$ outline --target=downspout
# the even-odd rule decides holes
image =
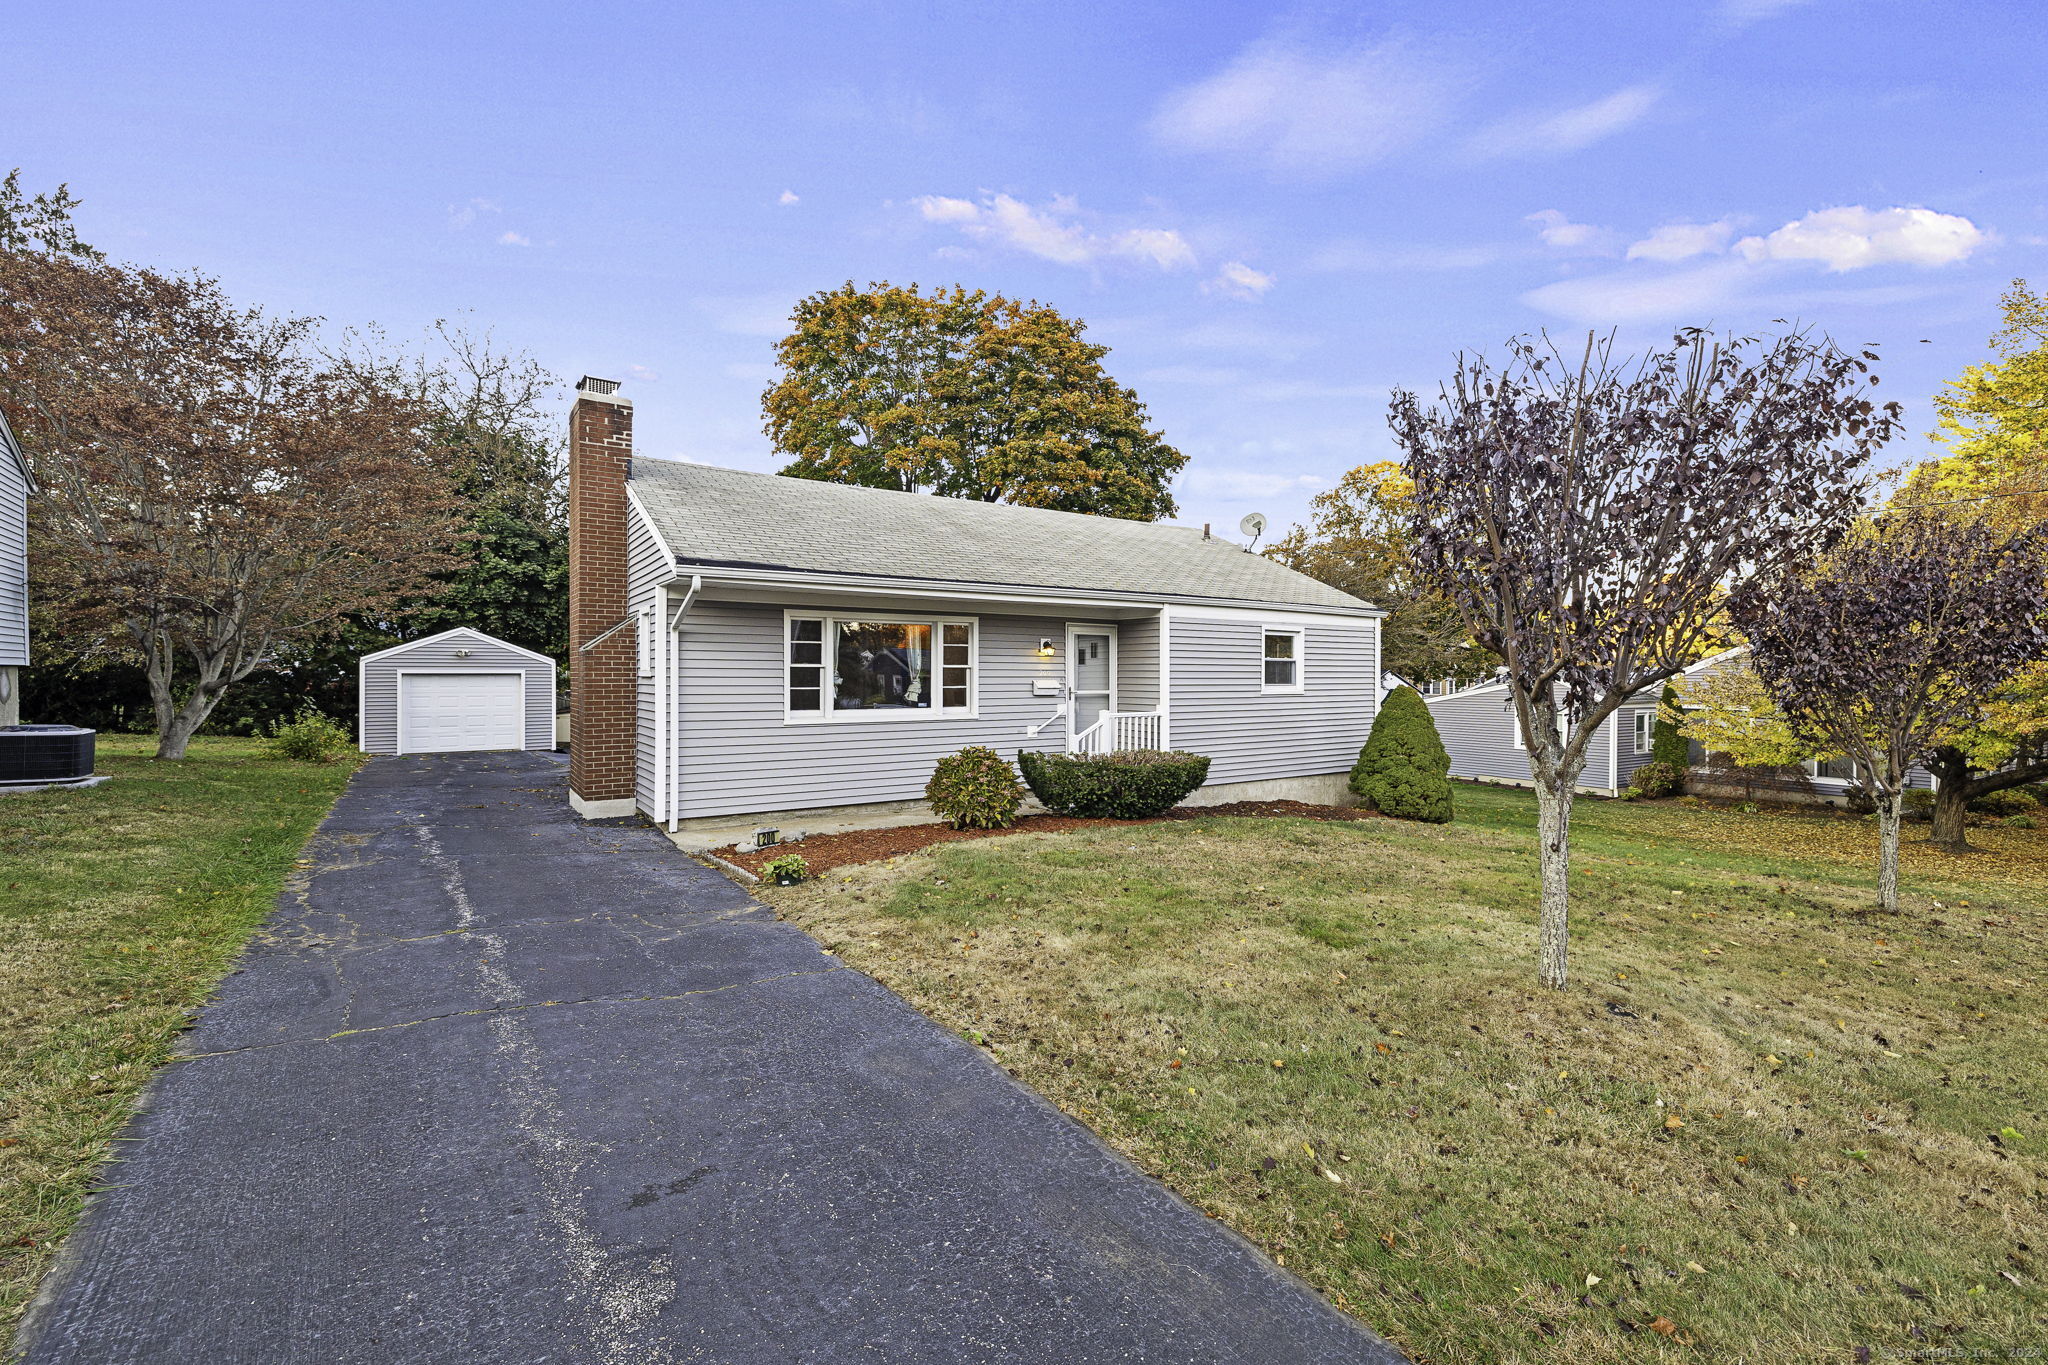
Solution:
[[[1607,720],[1610,731],[1610,793],[1617,798],[1620,794],[1619,777],[1619,757],[1621,717],[1624,712],[1618,708]]]
[[[660,819],[665,818],[669,832],[674,833],[679,823],[676,798],[677,770],[674,737],[676,730],[675,708],[678,700],[681,650],[679,632],[682,620],[701,593],[703,582],[702,575],[692,575],[688,589],[668,619],[663,630],[663,657],[669,666],[664,670],[659,711],[660,756],[657,769],[661,776]]]

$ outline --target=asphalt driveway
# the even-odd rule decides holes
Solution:
[[[566,811],[561,765],[547,754],[373,760],[308,848],[305,874],[160,1079],[23,1331],[34,1365],[329,1365],[721,1362],[1392,1362],[1401,1359],[1236,1237],[1167,1193],[964,1044],[642,826],[581,824]]]

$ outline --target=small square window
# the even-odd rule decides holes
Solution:
[[[1301,690],[1302,632],[1287,630],[1267,630],[1263,637],[1263,683],[1265,690]]]

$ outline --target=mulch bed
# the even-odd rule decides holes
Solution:
[[[1004,829],[956,830],[943,822],[813,836],[762,850],[742,850],[733,845],[713,850],[717,856],[755,873],[770,859],[789,852],[800,853],[813,875],[841,866],[877,861],[941,843],[1025,833],[1053,833],[1100,827],[1126,827],[1153,823],[1223,817],[1285,817],[1330,820],[1379,819],[1376,813],[1355,808],[1315,805],[1289,800],[1245,801],[1205,807],[1176,807],[1160,816],[1144,820],[1092,819],[1047,815],[1026,816]]]

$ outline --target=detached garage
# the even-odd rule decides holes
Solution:
[[[373,754],[410,754],[555,748],[556,666],[551,658],[467,628],[458,628],[364,656],[359,662],[359,749]]]

